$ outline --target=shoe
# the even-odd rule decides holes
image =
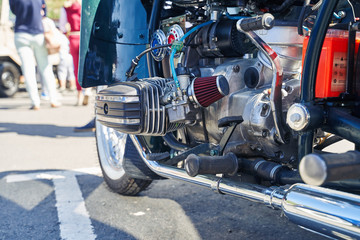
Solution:
[[[41,99],[46,101],[50,100],[49,96],[44,92],[42,92],[40,97]]]
[[[89,95],[85,95],[83,99],[82,105],[86,106],[87,104],[88,106],[89,100]]]
[[[94,132],[95,130],[95,118],[93,118],[90,122],[85,125],[81,127],[76,127],[74,128],[74,132]]]
[[[34,111],[40,110],[40,107],[35,105],[34,105],[30,107],[30,110],[36,110]]]
[[[81,106],[83,103],[84,96],[82,94],[80,97],[79,96],[75,105],[76,106]]]
[[[53,108],[57,108],[61,106],[61,103],[59,102],[55,102],[57,103],[51,103],[51,107]]]
[[[59,90],[60,94],[61,93],[65,92],[66,88],[64,87],[60,87]]]

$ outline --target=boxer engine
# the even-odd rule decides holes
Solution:
[[[296,144],[291,135],[286,136],[291,148],[282,146],[279,141],[274,124],[270,99],[272,79],[275,70],[270,61],[264,53],[257,50],[254,44],[247,36],[236,29],[236,20],[224,20],[215,22],[204,27],[192,38],[192,43],[181,52],[176,54],[174,59],[177,64],[176,73],[179,83],[177,87],[169,63],[170,48],[162,48],[154,50],[150,53],[154,59],[162,64],[165,77],[157,77],[133,80],[116,84],[100,92],[96,98],[96,112],[98,120],[103,124],[125,133],[140,135],[163,136],[168,133],[178,130],[187,131],[187,137],[191,143],[208,141],[213,144],[219,144],[228,126],[220,126],[219,121],[232,117],[242,117],[243,121],[235,130],[230,139],[227,149],[240,155],[247,156],[261,156],[287,162],[294,157]],[[281,88],[282,100],[282,111],[285,115],[288,108],[299,96],[302,46],[303,38],[296,33],[296,27],[276,26],[269,30],[259,30],[255,33],[270,45],[279,56],[283,71],[283,83]],[[173,18],[162,22],[162,28],[157,30],[152,37],[151,45],[163,45],[180,39],[184,34],[184,23],[186,16],[175,22]]]
[[[355,35],[359,25],[348,7],[350,1],[343,1],[335,8],[335,1],[306,1],[248,0],[244,1],[202,0],[196,1],[176,0],[170,1],[154,1],[150,13],[148,5],[143,5],[147,11],[150,36],[145,50],[131,60],[132,55],[140,49],[133,51],[139,35],[133,34],[133,41],[125,45],[121,42],[116,44],[117,55],[110,64],[99,70],[104,70],[104,79],[95,74],[89,76],[85,85],[92,86],[94,79],[101,80],[97,85],[109,85],[98,92],[96,99],[97,131],[96,135],[100,164],[106,181],[112,190],[125,195],[134,195],[145,189],[150,180],[160,177],[176,179],[206,187],[217,192],[264,203],[275,209],[281,209],[291,221],[314,231],[337,238],[359,237],[358,214],[358,196],[328,189],[335,188],[350,192],[358,191],[359,151],[336,154],[328,153],[326,147],[345,139],[359,144],[358,117],[358,95],[353,96],[358,78],[352,75],[351,65],[358,66],[358,61],[354,59],[358,42]],[[99,45],[94,46],[95,56],[101,56]],[[113,26],[118,26],[129,20],[125,18]],[[322,188],[301,184],[303,182],[327,188]],[[137,10],[140,2],[130,5]],[[146,66],[140,58],[146,55]],[[114,73],[108,77],[105,73],[110,70]],[[128,59],[130,68],[123,67]],[[95,72],[89,63],[89,73]],[[349,22],[348,31],[344,30],[345,24]],[[106,54],[105,61],[112,60]],[[323,29],[328,24],[330,29]]]

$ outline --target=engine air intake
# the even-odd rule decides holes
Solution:
[[[207,107],[225,96],[229,94],[229,85],[227,80],[224,76],[220,75],[219,76],[203,77],[196,78],[192,83],[189,89],[189,95],[193,101],[202,107]]]

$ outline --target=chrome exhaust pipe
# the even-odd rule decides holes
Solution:
[[[279,188],[269,188],[258,185],[231,181],[228,179],[211,176],[199,175],[195,177],[191,177],[182,169],[161,164],[155,161],[149,161],[146,157],[149,151],[143,138],[131,134],[130,136],[135,146],[140,155],[149,168],[157,174],[164,177],[176,179],[206,187],[219,193],[231,195],[253,201],[262,203],[274,209],[282,209],[286,217],[294,223],[308,230],[337,239],[360,239],[360,197],[356,195],[319,187],[311,186],[303,184],[295,184],[287,189]]]

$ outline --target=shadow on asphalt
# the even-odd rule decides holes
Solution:
[[[5,184],[5,178],[10,175],[21,174],[32,174],[37,173],[41,174],[62,171],[57,169],[55,170],[14,171],[0,172],[0,201],[0,239],[60,239],[60,225],[57,214],[56,205],[55,191],[45,191],[46,188],[54,188],[53,182],[50,180],[39,179],[35,180],[37,183],[24,182],[10,183],[10,186],[1,186],[3,184]],[[136,238],[130,234],[119,229],[113,227],[91,218],[91,221],[98,239],[120,239],[135,240]],[[20,205],[15,201],[3,196],[2,191],[7,191],[13,198],[26,200],[24,199],[29,199],[29,193],[33,194],[42,195],[41,201],[36,204],[33,208],[27,209]],[[103,181],[101,177],[93,175],[87,175],[90,181],[85,183],[90,194],[101,185]],[[83,194],[84,199],[88,198],[88,194]],[[84,176],[77,176],[78,178]]]
[[[177,202],[189,218],[202,239],[241,239],[263,239],[290,239],[294,240],[311,239],[324,239],[324,238],[301,229],[291,223],[284,217],[280,217],[281,212],[269,209],[262,205],[239,199],[234,197],[215,194],[207,189],[171,180],[157,180],[153,182],[149,189],[142,192],[136,197],[123,196],[113,193],[102,195],[93,194],[100,188],[107,188],[102,178],[94,175],[82,175],[77,177],[84,199],[96,197],[95,206],[86,206],[101,212],[108,207],[112,208],[105,210],[121,213],[125,207],[120,204],[134,201],[128,198],[136,198],[167,199]],[[33,209],[28,210],[0,195],[0,216],[0,239],[32,239],[36,236],[44,237],[44,239],[56,239],[60,236],[57,217],[55,195],[53,191]],[[91,215],[91,221],[98,239],[137,239],[131,234],[120,229],[109,225],[95,219]],[[13,174],[43,173],[60,170],[39,170],[35,171],[16,171],[0,172],[0,183],[4,184],[2,180],[7,176]],[[22,183],[18,183],[18,198],[26,198],[20,189],[28,186]],[[122,215],[114,214],[111,219],[121,225]],[[53,183],[49,180],[34,180],[43,183],[53,188]],[[144,228],[158,226],[155,219],[147,226],[140,226]],[[120,203],[111,205],[111,201]],[[34,189],[37,194],[42,191]],[[109,191],[108,188],[101,191]],[[17,229],[11,231],[7,229]],[[106,205],[101,204],[105,201]]]
[[[7,123],[0,123],[0,133],[9,133],[14,132],[20,135],[39,136],[52,138],[71,137],[93,137],[95,132],[74,132],[74,127],[69,127],[59,126],[47,124],[29,124]]]

